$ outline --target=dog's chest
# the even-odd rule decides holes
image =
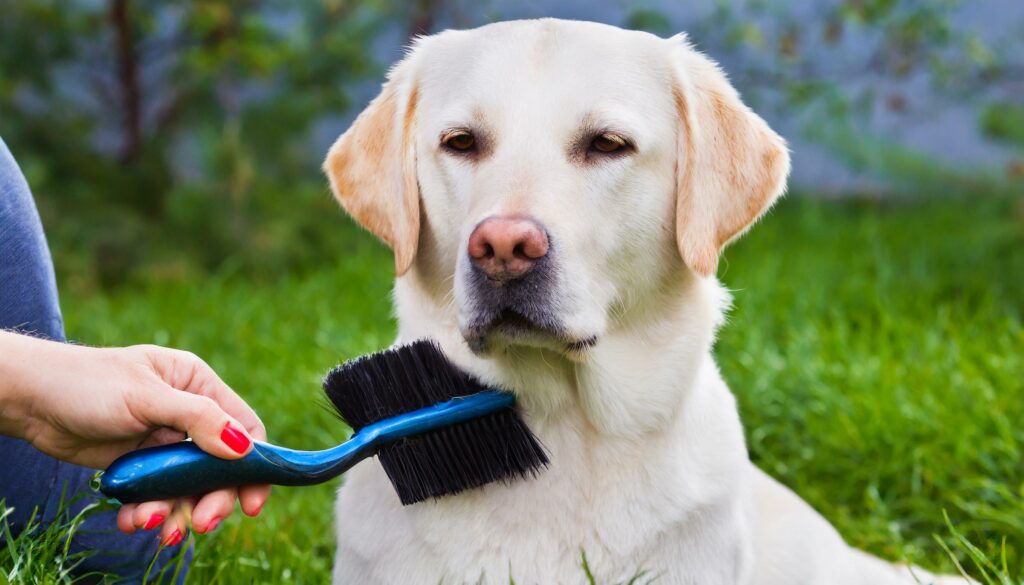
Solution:
[[[551,467],[535,478],[504,485],[494,485],[437,501],[402,508],[378,464],[364,464],[351,473],[337,503],[339,550],[336,562],[336,583],[510,583],[584,583],[583,555],[593,572],[612,582],[627,581],[635,574],[652,566],[662,566],[679,553],[681,539],[673,538],[694,512],[706,514],[722,501],[719,491],[710,497],[703,482],[683,471],[694,468],[692,456],[671,436],[636,442],[609,439],[588,433],[582,419],[569,417],[536,430],[551,453]]]

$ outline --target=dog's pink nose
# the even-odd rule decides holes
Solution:
[[[473,262],[491,278],[499,280],[509,280],[518,278],[524,275],[542,258],[547,254],[549,246],[547,234],[541,224],[531,218],[510,216],[489,218],[478,224],[470,236],[468,244],[468,252]]]

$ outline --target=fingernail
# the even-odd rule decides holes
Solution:
[[[250,439],[243,433],[237,429],[229,422],[224,428],[220,437],[225,444],[234,451],[241,454],[246,452],[249,448],[251,443]]]
[[[158,526],[166,519],[166,515],[157,513],[152,515],[143,526],[143,529],[148,531]]]
[[[172,533],[168,535],[164,541],[164,546],[171,547],[176,545],[180,543],[183,538],[183,535],[179,529],[175,529]]]
[[[207,525],[203,533],[209,533],[213,531],[218,527],[222,520],[222,517],[214,517]]]

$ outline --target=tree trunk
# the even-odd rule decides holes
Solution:
[[[417,36],[430,34],[434,28],[437,15],[443,5],[443,0],[415,0],[412,7],[407,35],[409,42]]]
[[[115,31],[118,67],[119,93],[122,109],[123,130],[120,157],[123,162],[130,162],[137,158],[140,152],[142,139],[141,118],[141,93],[139,85],[138,64],[133,31],[129,11],[129,0],[110,0],[110,19]]]

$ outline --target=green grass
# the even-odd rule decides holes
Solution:
[[[1003,536],[1016,580],[1024,577],[1024,394],[1024,210],[1005,202],[939,201],[923,203],[827,205],[795,202],[767,220],[731,253],[724,281],[735,290],[735,309],[717,344],[717,355],[725,377],[738,396],[754,460],[794,489],[831,520],[850,542],[890,558],[910,558],[930,566],[949,567],[931,535],[948,534],[942,514],[946,509],[953,523],[985,552],[997,557]]]
[[[725,377],[738,396],[753,458],[825,514],[852,544],[893,559],[909,559],[935,569],[955,569],[944,545],[975,575],[980,575],[971,558],[983,559],[1005,575],[1004,585],[1024,579],[1024,330],[1024,213],[1017,202],[950,199],[918,203],[828,203],[794,199],[788,200],[727,253],[722,280],[734,291],[735,307],[715,350]],[[321,405],[319,382],[326,369],[340,360],[383,347],[391,341],[395,324],[389,319],[390,257],[383,248],[362,236],[315,272],[258,283],[227,270],[202,281],[142,285],[63,301],[68,334],[79,342],[110,345],[150,342],[186,348],[204,357],[261,413],[273,441],[301,448],[322,448],[345,439],[346,431]],[[259,521],[235,515],[214,535],[199,537],[190,583],[325,583],[329,577],[333,552],[333,497],[338,481],[320,487],[276,490]]]
[[[78,579],[85,580],[97,576],[80,569],[88,553],[69,553],[71,538],[80,527],[84,519],[95,509],[104,505],[101,501],[87,504],[80,512],[73,514],[70,509],[72,500],[65,506],[63,500],[60,510],[52,523],[42,527],[34,513],[30,518],[21,534],[16,535],[12,533],[8,518],[13,510],[5,507],[0,499],[0,537],[7,545],[0,549],[0,584],[15,583],[30,583],[40,585],[53,585]]]

